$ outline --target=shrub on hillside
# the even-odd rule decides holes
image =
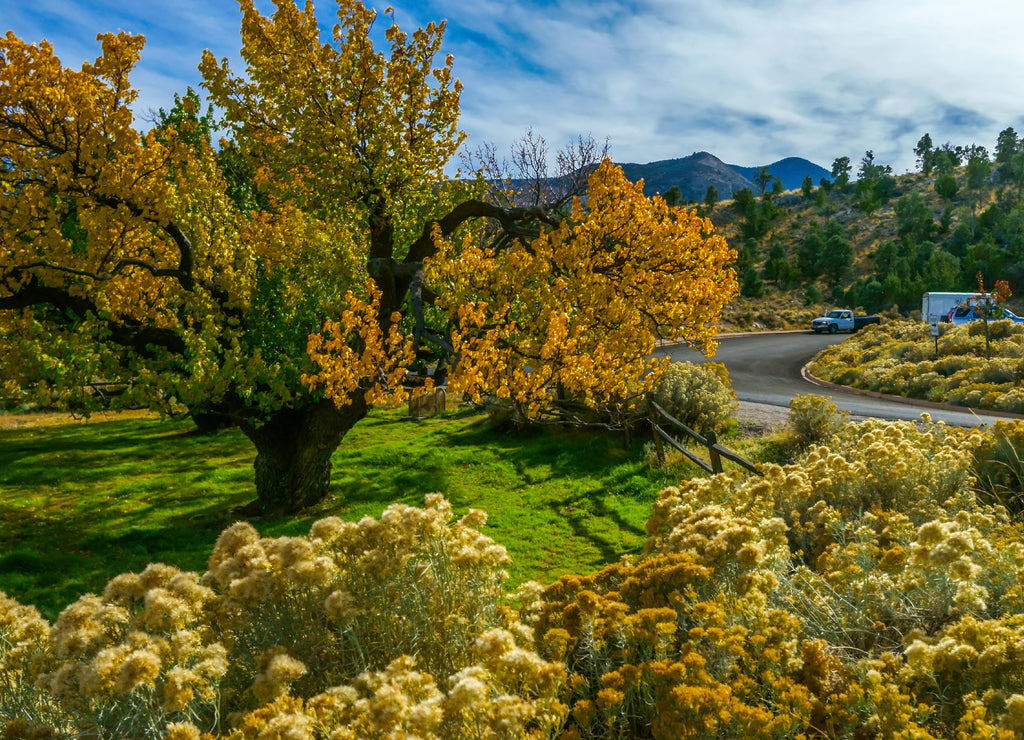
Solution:
[[[990,340],[1003,339],[1024,334],[1024,325],[1016,323],[1010,320],[987,321],[987,329]],[[986,333],[986,322],[982,321],[974,321],[967,324],[969,335],[973,337],[984,337]]]
[[[1024,515],[1024,423],[999,420],[990,433],[985,436],[975,450],[973,471],[981,491],[990,501],[1001,504],[1018,516]]]
[[[655,385],[651,398],[670,414],[699,433],[704,434],[710,431],[717,432],[724,428],[738,407],[738,400],[730,382],[728,372],[723,364],[711,362],[702,364],[683,362],[672,362],[666,368]]]
[[[764,608],[762,591],[750,591],[744,596],[723,593],[715,567],[688,553],[658,554],[636,564],[624,562],[587,577],[566,576],[545,590],[535,634],[548,659],[564,661],[568,675],[566,683],[570,720],[561,738],[651,738],[670,740],[681,737],[790,738],[809,728],[815,705],[823,698],[801,681],[799,623],[784,612]],[[832,685],[823,679],[816,687]]]
[[[991,341],[991,358],[987,357],[982,321],[948,328],[938,340],[939,356],[935,357],[935,343],[918,322],[894,321],[882,327],[874,326],[866,330],[839,345],[822,350],[812,361],[811,370],[818,376],[837,383],[882,392],[924,398],[972,407],[1024,412],[1018,386],[1024,378],[1024,327],[1009,321],[991,322],[996,338]]]
[[[955,327],[942,335],[939,340],[939,350],[940,356],[974,355],[981,358],[985,357],[985,344],[984,335],[971,335],[969,325],[964,327]]]
[[[798,619],[801,627],[793,638],[806,670],[786,677],[768,669],[778,682],[793,678],[792,696],[805,689],[814,702],[814,728],[836,738],[858,737],[869,726],[888,736],[945,737],[952,727],[962,736],[1009,737],[1024,727],[1024,697],[1020,693],[1021,658],[1009,645],[1024,634],[1024,549],[1021,523],[1011,520],[1004,508],[981,503],[971,489],[974,448],[984,448],[982,432],[946,428],[925,418],[922,424],[873,422],[846,426],[828,448],[817,446],[794,465],[766,466],[762,480],[725,474],[663,490],[648,526],[651,552],[681,552],[703,565],[729,569],[719,588],[720,599],[747,599],[747,616],[779,610]],[[737,665],[747,665],[749,650],[737,650]],[[782,518],[788,546],[776,542]],[[760,592],[761,607],[751,607],[749,598]],[[824,655],[831,656],[828,671],[819,673]],[[763,737],[771,736],[767,725],[758,725]]]
[[[999,396],[995,403],[998,410],[1016,414],[1024,414],[1024,389],[1019,387],[1015,387]]]

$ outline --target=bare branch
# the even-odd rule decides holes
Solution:
[[[536,207],[552,212],[564,209],[574,197],[583,195],[586,191],[588,177],[602,160],[609,156],[610,148],[607,138],[601,145],[591,136],[579,136],[556,153],[554,167],[549,167],[549,149],[545,139],[529,128],[522,137],[513,143],[510,159],[499,159],[496,148],[493,144],[486,143],[466,158],[473,169],[479,169],[490,186],[486,196],[488,200],[504,207]]]
[[[497,221],[502,231],[512,237],[532,238],[537,236],[540,230],[532,224],[541,223],[553,229],[560,225],[561,219],[542,208],[530,207],[525,208],[517,207],[504,208],[484,201],[470,200],[460,204],[441,219],[430,221],[425,224],[420,237],[412,244],[404,261],[407,263],[420,262],[436,253],[434,242],[434,228],[438,229],[442,237],[450,236],[457,229],[466,222],[476,218],[487,218]]]

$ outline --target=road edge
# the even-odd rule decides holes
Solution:
[[[801,368],[801,376],[810,383],[825,388],[847,392],[857,395],[904,404],[909,406],[920,407],[953,412],[969,412],[975,414],[1009,419],[1024,420],[1024,415],[1009,412],[977,408],[910,398],[842,385],[830,382],[817,377],[810,372],[808,363]]]

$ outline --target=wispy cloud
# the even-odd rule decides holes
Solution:
[[[446,49],[456,56],[456,72],[464,83],[463,122],[474,146],[488,141],[504,148],[531,126],[555,147],[581,133],[611,140],[613,155],[620,161],[647,162],[707,150],[735,164],[761,165],[786,156],[804,156],[826,166],[838,155],[858,159],[867,149],[899,171],[913,167],[913,145],[927,131],[934,141],[993,146],[999,130],[1022,121],[1024,49],[1015,36],[1024,23],[1024,5],[1009,1],[892,0],[619,0],[521,0],[394,0],[395,18],[404,27],[447,18]],[[237,60],[239,12],[234,0],[181,0],[168,4],[155,2],[43,0],[23,4],[8,0],[4,13],[9,28],[28,40],[49,39],[67,64],[97,56],[96,32],[121,29],[144,33],[149,41],[134,81],[141,89],[139,112],[169,106],[174,93],[199,84],[196,68],[203,48]],[[317,0],[317,11],[326,30],[335,23],[333,2]],[[271,11],[269,0],[259,0],[258,7]]]

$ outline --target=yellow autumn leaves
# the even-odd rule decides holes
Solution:
[[[539,416],[557,393],[596,408],[626,407],[651,386],[658,363],[649,357],[659,339],[678,339],[699,348],[714,349],[715,324],[723,306],[736,292],[736,280],[729,264],[735,255],[708,222],[683,209],[670,210],[660,198],[644,198],[641,185],[628,182],[620,170],[606,159],[590,177],[585,207],[579,199],[560,226],[507,250],[495,251],[482,246],[469,234],[460,242],[438,240],[439,255],[427,265],[428,280],[442,290],[441,304],[458,329],[452,341],[459,359],[450,382],[453,390],[478,396],[484,392],[511,399],[531,416]]]
[[[262,420],[285,406],[316,402],[322,392],[341,406],[401,400],[404,373],[415,359],[413,335],[424,319],[409,295],[409,282],[423,280],[433,334],[452,349],[451,392],[498,396],[537,419],[554,403],[569,402],[620,415],[651,387],[660,364],[649,358],[657,340],[672,339],[713,351],[717,317],[738,288],[730,264],[735,255],[706,219],[646,197],[608,160],[591,173],[586,197],[499,252],[487,248],[487,226],[476,216],[403,262],[417,240],[458,204],[472,202],[475,185],[448,179],[443,170],[465,137],[458,127],[460,84],[452,75],[452,59],[440,54],[444,23],[405,33],[393,25],[386,31],[390,54],[375,51],[370,32],[376,13],[359,2],[341,0],[332,40],[324,40],[312,9],[283,1],[266,17],[249,1],[241,3],[244,75],[206,54],[201,65],[206,88],[231,138],[229,160],[190,128],[193,99],[170,124],[139,136],[129,106],[135,95],[128,76],[143,51],[143,38],[122,33],[102,36],[103,55],[77,72],[63,67],[48,45],[31,46],[9,34],[2,43],[0,174],[0,298],[14,306],[0,314],[0,348],[23,359],[6,371],[21,378],[60,381],[33,385],[40,400],[86,404],[81,388],[96,378],[130,384],[130,401],[177,413],[231,400],[235,413]],[[28,307],[55,304],[73,309],[64,324]],[[231,198],[239,177],[260,196],[243,204]]]
[[[310,334],[307,350],[311,361],[319,371],[312,374],[304,374],[300,380],[312,389],[320,390],[340,408],[347,407],[358,392],[368,405],[401,402],[407,395],[403,385],[408,367],[415,358],[411,340],[401,332],[401,314],[393,313],[388,332],[382,331],[378,315],[380,310],[380,291],[369,281],[366,289],[372,296],[370,302],[362,301],[350,292],[345,301],[349,307],[342,311],[341,320],[325,323],[323,334]],[[418,393],[432,389],[432,381],[428,378]]]
[[[656,381],[661,364],[650,356],[659,339],[678,339],[710,352],[715,348],[716,321],[724,305],[736,292],[736,279],[729,264],[735,255],[708,221],[682,209],[670,210],[660,198],[644,198],[641,185],[628,182],[618,167],[605,160],[590,177],[586,208],[577,200],[572,213],[556,228],[500,252],[480,245],[477,230],[455,243],[436,236],[438,254],[426,263],[426,284],[435,291],[452,328],[450,339],[456,361],[447,380],[450,394],[489,395],[515,403],[528,417],[539,418],[560,401],[572,400],[593,408],[615,412],[630,408]],[[393,314],[386,331],[380,328],[379,290],[368,283],[369,302],[348,294],[342,318],[310,337],[308,352],[317,371],[302,377],[312,388],[322,390],[342,407],[356,391],[368,391],[371,404],[404,399],[403,372],[414,359],[410,323]]]

